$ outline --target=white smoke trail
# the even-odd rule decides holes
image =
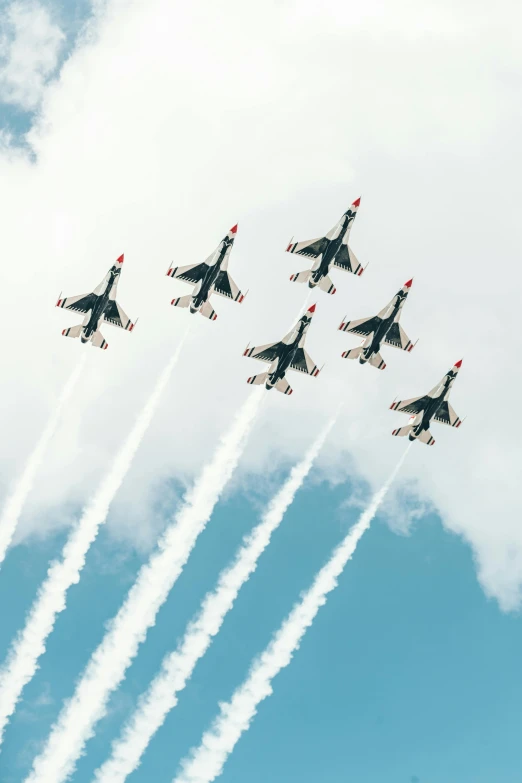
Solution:
[[[265,391],[257,388],[252,390],[236,417],[229,431],[222,439],[211,461],[206,465],[192,489],[188,492],[182,505],[174,520],[160,540],[158,550],[141,569],[134,584],[99,646],[93,653],[72,697],[64,706],[49,736],[42,752],[35,760],[25,783],[61,783],[73,772],[87,740],[92,736],[95,724],[106,714],[108,698],[122,680],[149,628],[155,623],[156,615],[181,572],[200,533],[204,528],[214,508],[237,464]]]
[[[34,449],[27,462],[24,470],[13,490],[7,500],[0,516],[0,565],[5,558],[6,553],[11,542],[22,511],[27,498],[32,488],[37,471],[44,457],[46,451],[59,423],[62,410],[72,393],[85,365],[85,354],[73,370],[62,391],[52,414]]]
[[[169,363],[161,374],[149,399],[138,417],[130,433],[116,457],[112,466],[69,537],[63,549],[61,561],[54,561],[50,566],[45,580],[40,587],[23,629],[15,639],[8,653],[7,658],[0,671],[0,744],[9,718],[13,713],[25,685],[31,680],[38,668],[38,659],[45,651],[46,640],[53,629],[57,614],[65,609],[67,591],[71,585],[78,582],[89,548],[97,536],[99,528],[106,520],[110,505],[122,483],[149,425],[178,358],[188,333],[187,329]]]
[[[407,454],[408,447],[393,472],[380,490],[375,494],[367,508],[342,542],[334,551],[332,557],[318,573],[311,587],[294,607],[265,650],[254,663],[247,678],[235,692],[230,702],[221,705],[220,713],[211,726],[203,735],[201,743],[181,765],[181,770],[173,783],[209,783],[221,774],[225,763],[243,732],[247,730],[260,702],[272,693],[272,679],[289,664],[307,629],[312,623],[321,606],[326,602],[327,596],[337,585],[337,581],[344,567],[355,551],[358,542],[370,524],[394,480]]]
[[[122,783],[137,767],[152,737],[163,723],[169,711],[175,707],[178,700],[177,695],[187,684],[199,659],[205,654],[215,636],[219,631],[226,615],[233,605],[242,586],[256,569],[259,558],[270,542],[271,536],[281,522],[285,513],[304,481],[336,420],[336,415],[329,422],[306,453],[304,457],[292,470],[287,480],[269,504],[258,526],[245,538],[231,565],[220,574],[215,590],[207,595],[198,614],[189,625],[177,649],[165,657],[160,671],[140,700],[136,711],[128,724],[124,727],[121,737],[113,744],[111,757],[95,772],[94,779],[100,783]]]

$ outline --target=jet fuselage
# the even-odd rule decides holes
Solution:
[[[330,239],[324,252],[320,263],[317,269],[312,271],[308,284],[310,288],[314,288],[329,272],[331,266],[343,242],[344,237],[351,223],[355,218],[356,212],[349,209],[343,216],[338,236],[334,239]]]
[[[422,432],[429,429],[432,420],[445,400],[457,374],[451,369],[442,381],[440,391],[435,397],[432,397],[424,410],[419,412],[415,418],[413,424],[412,429],[408,436],[410,441],[413,441],[420,436]]]
[[[189,310],[193,314],[197,313],[208,299],[217,278],[221,271],[221,266],[226,256],[229,247],[233,244],[233,240],[227,237],[223,241],[223,245],[214,264],[210,265],[202,280],[193,293],[192,300]]]
[[[269,390],[275,386],[285,375],[292,362],[299,347],[299,344],[309,325],[311,320],[304,315],[297,327],[297,333],[295,339],[288,345],[281,343],[278,355],[269,369],[266,382],[266,389]]]
[[[112,289],[117,285],[121,269],[114,265],[109,271],[109,278],[104,292],[96,296],[96,301],[85,323],[84,323],[80,337],[82,343],[86,343],[92,340],[93,336],[98,329],[109,302]]]

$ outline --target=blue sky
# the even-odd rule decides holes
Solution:
[[[443,531],[437,517],[425,516],[408,536],[396,535],[378,518],[361,542],[338,587],[321,610],[290,667],[277,676],[274,695],[262,704],[250,731],[241,739],[222,776],[224,783],[296,780],[309,783],[316,780],[406,783],[489,783],[493,779],[514,783],[520,779],[519,720],[522,691],[519,675],[522,635],[520,616],[501,614],[495,602],[487,600],[478,586],[469,549],[456,537]],[[307,485],[299,494],[207,656],[201,661],[179,704],[154,739],[140,769],[130,779],[134,781],[169,781],[182,758],[215,714],[218,701],[228,698],[287,611],[357,514],[355,510],[339,511],[350,486]],[[9,728],[0,762],[5,783],[22,779],[39,739],[43,739],[62,699],[71,693],[72,683],[101,634],[103,623],[115,612],[140,562],[132,553],[126,556],[104,535],[91,552],[81,583],[70,591],[67,613],[60,617],[37,676],[27,688],[23,704]],[[73,779],[87,783],[97,763],[103,761],[120,724],[156,670],[166,649],[172,648],[204,594],[257,516],[247,495],[239,494],[220,505],[122,687],[113,699],[111,714],[102,722]],[[0,646],[3,654],[44,572],[48,558],[58,551],[59,538],[37,546],[17,548],[3,567],[0,583],[11,594],[0,630]]]
[[[34,3],[20,0],[19,6],[28,8],[41,6],[48,12],[51,23],[59,27],[64,36],[58,52],[56,66],[48,75],[47,81],[51,81],[59,72],[63,64],[74,48],[78,34],[91,13],[91,0],[69,0],[65,3],[49,0],[44,3]],[[14,145],[23,144],[23,137],[29,131],[38,112],[38,107],[29,109],[14,102],[4,100],[0,89],[0,130],[5,131],[12,135]],[[5,38],[3,42],[0,64],[4,64],[9,44],[13,37],[13,27],[9,24],[7,15],[9,8],[17,5],[17,1],[3,0],[0,4],[0,13],[2,17],[0,23],[0,31]]]

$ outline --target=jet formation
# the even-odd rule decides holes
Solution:
[[[218,318],[210,299],[214,294],[242,303],[245,297],[228,272],[228,266],[237,231],[237,224],[232,227],[205,261],[184,266],[170,266],[166,275],[195,286],[190,294],[172,299],[173,307],[187,308],[192,315],[198,313],[213,322]],[[312,267],[289,277],[292,282],[308,283],[310,289],[318,288],[331,295],[337,292],[329,274],[334,267],[361,277],[364,269],[347,243],[360,203],[358,197],[326,236],[300,242],[289,242],[287,252],[313,259]],[[391,346],[410,353],[414,345],[399,322],[414,280],[410,279],[397,292],[386,306],[374,316],[352,320],[345,318],[339,327],[340,331],[364,338],[360,345],[344,351],[341,356],[346,359],[358,359],[361,365],[368,364],[380,370],[387,368],[381,353],[382,346]],[[290,332],[279,341],[245,349],[243,355],[270,364],[266,371],[248,378],[247,383],[254,385],[264,385],[267,390],[275,389],[286,395],[291,395],[293,391],[285,376],[290,369],[316,378],[321,371],[305,349],[305,342],[316,308],[314,303],[299,319]],[[57,307],[85,314],[82,324],[64,329],[62,334],[103,349],[109,347],[99,328],[106,322],[130,332],[135,326],[115,299],[124,258],[122,254],[92,293],[58,299]],[[432,445],[436,443],[430,431],[432,420],[457,428],[463,423],[448,402],[450,391],[462,364],[460,359],[446,374],[438,385],[425,395],[392,403],[391,409],[410,414],[409,424],[392,431],[393,436],[407,436],[410,440]]]

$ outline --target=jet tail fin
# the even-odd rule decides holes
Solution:
[[[269,373],[265,372],[248,378],[247,383],[253,385],[261,385],[265,383],[267,378],[268,374]]]
[[[342,358],[353,359],[358,359],[360,356],[362,352],[363,348],[363,346],[359,346],[357,347],[346,351],[342,353]]]
[[[290,280],[293,282],[304,283],[308,281],[311,275],[311,270],[305,270],[305,271],[291,275]]]
[[[105,350],[108,348],[108,344],[103,336],[100,331],[97,330],[94,334],[91,342],[94,347],[97,347]]]
[[[332,295],[336,293],[336,289],[328,275],[326,275],[320,280],[319,284],[319,288],[327,293]]]
[[[82,329],[82,325],[79,325],[68,328],[67,328],[62,331],[62,335],[68,337],[74,338],[78,338],[80,336]]]

